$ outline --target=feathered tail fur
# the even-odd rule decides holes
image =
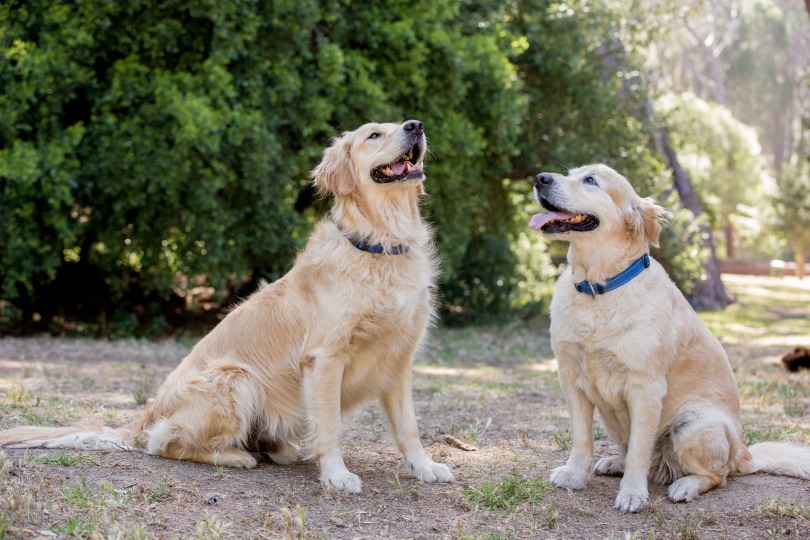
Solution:
[[[60,427],[24,426],[16,427],[0,432],[0,447],[15,448],[61,448],[85,450],[136,450],[127,439],[128,425],[118,430],[103,426],[98,422],[88,422],[75,426]]]
[[[777,475],[795,477],[805,479],[810,479],[810,448],[791,443],[779,442],[763,442],[748,447],[748,451],[751,455],[751,460],[740,468],[739,474],[743,475],[761,472]]]

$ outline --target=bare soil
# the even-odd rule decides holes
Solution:
[[[457,480],[450,484],[425,484],[407,477],[380,410],[374,403],[345,417],[344,454],[348,467],[362,478],[366,487],[361,495],[339,495],[325,491],[317,481],[317,467],[309,462],[284,467],[266,463],[253,470],[235,470],[164,459],[133,452],[91,453],[72,466],[41,462],[35,457],[77,453],[54,450],[5,450],[7,468],[1,495],[7,538],[46,538],[74,536],[97,538],[539,538],[591,539],[612,538],[810,538],[809,520],[761,510],[763,502],[773,498],[810,507],[810,481],[764,475],[731,478],[725,488],[714,490],[693,503],[673,504],[665,498],[665,486],[651,486],[651,508],[626,516],[612,508],[620,478],[595,477],[581,493],[550,488],[543,498],[507,511],[469,505],[464,492],[488,482],[496,482],[515,472],[525,478],[548,478],[551,469],[565,462],[568,416],[556,380],[556,367],[549,347],[548,322],[538,319],[501,328],[437,329],[425,354],[415,365],[414,398],[423,441],[430,455],[452,467]],[[0,339],[0,429],[22,424],[68,424],[84,418],[97,418],[114,427],[130,421],[144,409],[141,404],[183,357],[191,343],[126,341],[115,342],[41,337]],[[789,375],[779,364],[779,356],[803,339],[810,343],[806,323],[766,340],[752,323],[740,322],[738,330],[723,338],[741,384],[750,390],[743,392],[744,423],[751,430],[765,430],[804,444],[810,443],[810,398],[798,389],[810,387],[808,371]],[[810,304],[786,306],[786,318],[810,319]],[[443,443],[442,435],[450,434],[475,446],[476,451],[463,451]],[[597,437],[597,456],[616,452],[609,440]],[[736,286],[747,287],[751,283],[742,279]]]

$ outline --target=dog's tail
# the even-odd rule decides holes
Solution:
[[[751,456],[751,460],[742,464],[738,474],[750,474],[758,472],[764,472],[776,475],[796,477],[810,480],[810,447],[801,446],[796,444],[783,442],[763,442],[751,446],[747,449]]]
[[[130,436],[132,424],[116,429],[103,426],[100,422],[88,422],[74,426],[62,427],[26,426],[16,427],[0,432],[0,446],[10,448],[58,448],[88,450],[135,450],[131,443]]]

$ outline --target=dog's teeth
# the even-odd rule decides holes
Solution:
[[[393,175],[393,172],[390,167],[386,166],[385,168],[381,169],[381,171],[384,175],[389,176]]]

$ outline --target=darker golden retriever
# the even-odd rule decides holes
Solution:
[[[335,196],[330,216],[319,222],[289,273],[274,283],[262,286],[199,342],[162,385],[140,420],[117,430],[90,423],[66,428],[18,427],[0,433],[0,445],[17,447],[138,448],[154,455],[232,467],[255,467],[261,453],[282,464],[298,459],[301,442],[319,466],[321,482],[329,488],[351,493],[361,492],[362,480],[346,468],[341,451],[341,414],[374,397],[379,399],[410,474],[426,482],[454,480],[449,467],[429,459],[420,441],[412,399],[411,365],[434,318],[433,291],[438,271],[430,231],[420,214],[419,201],[423,189],[426,140],[422,123],[414,120],[401,123],[367,124],[334,140],[313,172],[315,186]]]
[[[748,474],[759,471],[810,479],[810,449],[787,443],[759,443],[748,448],[742,443],[739,394],[724,348],[702,323],[660,264],[648,256],[649,245],[657,245],[665,210],[650,199],[639,197],[625,178],[605,165],[590,165],[571,170],[568,175],[539,173],[534,189],[536,199],[546,212],[532,217],[531,226],[551,238],[569,242],[568,266],[558,280],[551,306],[551,338],[559,369],[559,376],[572,422],[573,448],[567,463],[551,472],[551,483],[559,488],[584,489],[592,473],[623,476],[614,506],[624,512],[634,512],[648,505],[648,479],[658,483],[669,483],[668,496],[673,501],[690,501],[706,491],[725,484],[727,476]],[[595,407],[599,412],[607,431],[619,450],[619,455],[604,457],[594,464],[592,427]]]

